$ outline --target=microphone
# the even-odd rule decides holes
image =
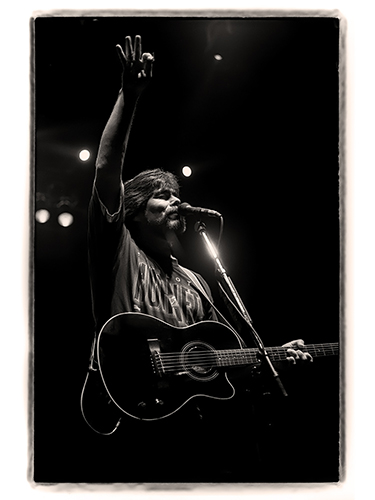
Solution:
[[[210,217],[214,217],[221,218],[222,216],[220,213],[214,210],[203,208],[198,207],[194,207],[189,204],[185,202],[179,205],[178,210],[180,214],[185,216],[192,215],[205,215]]]

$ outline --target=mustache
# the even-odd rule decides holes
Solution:
[[[168,215],[175,214],[181,215],[179,211],[179,207],[177,206],[175,207],[171,207],[167,208],[165,212],[167,216]]]

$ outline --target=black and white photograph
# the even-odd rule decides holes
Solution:
[[[343,72],[345,25],[339,15],[236,16],[231,14],[229,15],[42,15],[31,18],[32,72],[31,252],[32,364],[30,377],[31,447],[29,479],[34,485],[53,484],[184,484],[187,488],[202,484],[332,484],[342,482],[345,463],[345,342],[343,269],[344,251],[344,180],[342,166]]]

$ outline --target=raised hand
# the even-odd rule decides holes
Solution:
[[[133,91],[139,96],[148,84],[152,77],[152,73],[154,58],[152,54],[148,53],[142,53],[142,43],[141,36],[137,35],[134,42],[134,50],[133,47],[131,37],[127,36],[125,39],[125,53],[120,45],[116,45],[117,52],[123,68],[122,81],[122,85],[123,91]]]

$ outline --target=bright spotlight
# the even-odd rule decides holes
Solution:
[[[185,177],[190,177],[192,174],[192,170],[189,166],[185,166],[182,168],[182,172]]]
[[[220,61],[224,58],[219,54],[215,54],[214,57],[217,61]]]
[[[44,209],[40,209],[36,211],[35,216],[36,221],[42,224],[46,223],[49,219],[50,218],[50,214],[48,210]]]
[[[90,157],[90,152],[88,150],[84,149],[85,150],[81,150],[79,154],[79,159],[80,157],[81,161],[87,161]]]
[[[73,219],[74,221],[73,215],[67,212],[62,212],[64,213],[59,214],[58,219],[58,223],[63,227],[68,227],[73,224]]]

